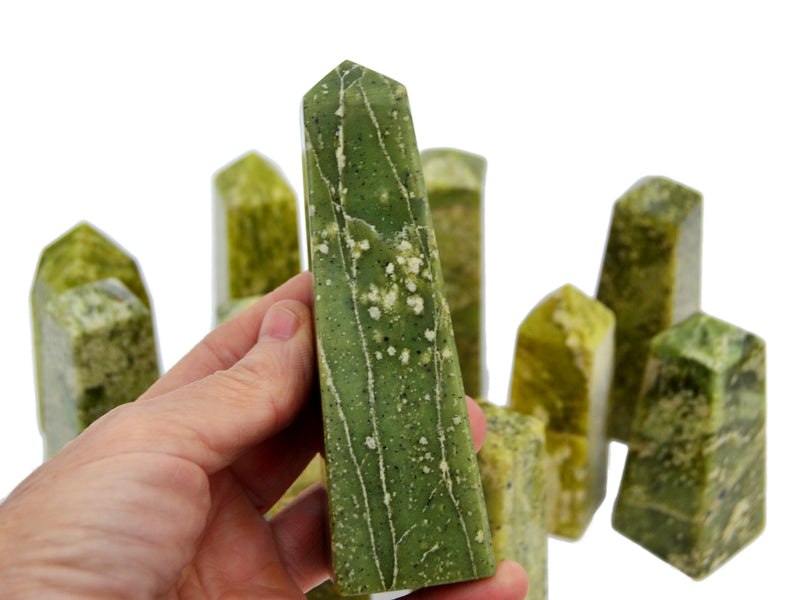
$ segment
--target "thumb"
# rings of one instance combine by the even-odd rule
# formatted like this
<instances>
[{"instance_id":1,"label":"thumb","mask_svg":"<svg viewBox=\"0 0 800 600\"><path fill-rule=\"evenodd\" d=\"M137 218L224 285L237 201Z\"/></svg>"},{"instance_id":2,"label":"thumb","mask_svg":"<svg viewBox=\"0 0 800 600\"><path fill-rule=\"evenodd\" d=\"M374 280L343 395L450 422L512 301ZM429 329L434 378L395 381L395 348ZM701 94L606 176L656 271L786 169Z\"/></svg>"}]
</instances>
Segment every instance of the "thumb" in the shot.
<instances>
[{"instance_id":1,"label":"thumb","mask_svg":"<svg viewBox=\"0 0 800 600\"><path fill-rule=\"evenodd\" d=\"M190 460L211 474L229 465L247 450L284 429L295 419L308 397L315 378L316 365L310 308L297 300L282 300L272 305L262 320L257 340L247 353L231 367L141 403L137 402L127 405L129 411L119 416L127 433L118 438L128 451L163 452Z\"/></svg>"}]
</instances>

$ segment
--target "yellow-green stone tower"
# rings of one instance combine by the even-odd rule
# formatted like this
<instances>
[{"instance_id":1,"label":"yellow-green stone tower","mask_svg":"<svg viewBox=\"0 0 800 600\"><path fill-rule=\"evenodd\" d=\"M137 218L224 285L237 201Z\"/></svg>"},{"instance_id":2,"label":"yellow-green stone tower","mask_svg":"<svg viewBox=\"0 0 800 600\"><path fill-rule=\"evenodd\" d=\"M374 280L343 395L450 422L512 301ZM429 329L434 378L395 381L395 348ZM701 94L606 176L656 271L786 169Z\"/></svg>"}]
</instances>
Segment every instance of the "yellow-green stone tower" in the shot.
<instances>
[{"instance_id":1,"label":"yellow-green stone tower","mask_svg":"<svg viewBox=\"0 0 800 600\"><path fill-rule=\"evenodd\" d=\"M575 540L582 535L605 496L607 461L607 441L605 429L607 402L613 371L614 315L607 307L570 285L566 285L545 298L529 314L520 326L518 332L510 395L510 408L538 418L546 425L546 489L548 531L552 534Z\"/></svg>"},{"instance_id":2,"label":"yellow-green stone tower","mask_svg":"<svg viewBox=\"0 0 800 600\"><path fill-rule=\"evenodd\" d=\"M116 406L136 399L158 378L160 369L149 298L136 261L111 240L87 223L81 223L51 244L42 252L31 293L32 319L40 425L43 437L45 458L50 458L95 420Z\"/></svg>"},{"instance_id":3,"label":"yellow-green stone tower","mask_svg":"<svg viewBox=\"0 0 800 600\"><path fill-rule=\"evenodd\" d=\"M416 588L490 576L496 566L439 258L406 91L402 84L347 60L326 76L303 97L304 159L311 264L316 299L315 312L331 519L334 578L339 593L352 594Z\"/></svg>"},{"instance_id":4,"label":"yellow-green stone tower","mask_svg":"<svg viewBox=\"0 0 800 600\"><path fill-rule=\"evenodd\" d=\"M217 323L242 308L238 301L259 298L300 272L296 196L277 166L258 153L250 152L214 174L214 297Z\"/></svg>"}]
</instances>

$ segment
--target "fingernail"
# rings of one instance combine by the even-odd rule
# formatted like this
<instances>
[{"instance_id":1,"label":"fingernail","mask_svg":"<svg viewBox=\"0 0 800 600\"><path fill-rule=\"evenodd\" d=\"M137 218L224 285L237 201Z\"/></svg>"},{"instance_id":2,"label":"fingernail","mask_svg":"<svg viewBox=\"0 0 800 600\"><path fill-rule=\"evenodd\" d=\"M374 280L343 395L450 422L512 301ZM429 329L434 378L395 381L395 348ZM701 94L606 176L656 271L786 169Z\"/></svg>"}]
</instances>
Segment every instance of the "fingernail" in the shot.
<instances>
[{"instance_id":1,"label":"fingernail","mask_svg":"<svg viewBox=\"0 0 800 600\"><path fill-rule=\"evenodd\" d=\"M271 307L267 312L263 320L260 335L261 338L266 338L285 341L291 338L295 333L299 326L299 321L296 315L291 311L276 304Z\"/></svg>"}]
</instances>

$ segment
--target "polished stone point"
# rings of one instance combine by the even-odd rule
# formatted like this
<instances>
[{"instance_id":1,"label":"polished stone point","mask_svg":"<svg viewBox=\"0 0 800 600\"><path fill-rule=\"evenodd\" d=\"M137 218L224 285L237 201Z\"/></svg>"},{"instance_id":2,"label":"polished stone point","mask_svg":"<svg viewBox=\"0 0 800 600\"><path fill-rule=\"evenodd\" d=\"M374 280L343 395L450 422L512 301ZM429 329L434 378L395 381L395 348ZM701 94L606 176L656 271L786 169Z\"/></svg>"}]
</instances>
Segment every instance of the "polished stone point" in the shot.
<instances>
[{"instance_id":1,"label":"polished stone point","mask_svg":"<svg viewBox=\"0 0 800 600\"><path fill-rule=\"evenodd\" d=\"M613 528L695 579L701 579L716 569L763 530L765 517L765 343L755 335L699 312L653 338L642 393L637 404L621 486L613 514Z\"/></svg>"},{"instance_id":2,"label":"polished stone point","mask_svg":"<svg viewBox=\"0 0 800 600\"><path fill-rule=\"evenodd\" d=\"M495 572L495 560L439 259L406 90L402 84L347 60L322 79L303 98L305 137L304 162L311 265L314 280L317 341L329 489L334 582L343 595L417 588L489 576Z\"/></svg>"},{"instance_id":3,"label":"polished stone point","mask_svg":"<svg viewBox=\"0 0 800 600\"><path fill-rule=\"evenodd\" d=\"M608 308L570 285L565 285L545 298L532 310L519 327L511 385L510 404L512 409L538 418L545 424L547 444L546 456L547 512L548 532L571 540L581 537L605 496L608 446L605 430L608 398L613 372L615 317Z\"/></svg>"},{"instance_id":4,"label":"polished stone point","mask_svg":"<svg viewBox=\"0 0 800 600\"><path fill-rule=\"evenodd\" d=\"M497 560L513 559L524 567L529 579L527 600L545 600L547 596L547 531L545 513L545 433L543 423L536 418L516 412L508 408L480 402L487 420L487 438L478 455L478 460Z\"/></svg>"},{"instance_id":5,"label":"polished stone point","mask_svg":"<svg viewBox=\"0 0 800 600\"><path fill-rule=\"evenodd\" d=\"M454 331L465 392L474 398L484 398L486 391L485 339L483 326L484 314L483 202L486 161L482 156L451 148L425 149L421 154L423 173L429 199Z\"/></svg>"},{"instance_id":6,"label":"polished stone point","mask_svg":"<svg viewBox=\"0 0 800 600\"><path fill-rule=\"evenodd\" d=\"M231 300L266 294L300 272L296 196L278 167L257 152L251 152L225 167L214 176L214 253L215 305L219 307Z\"/></svg>"},{"instance_id":7,"label":"polished stone point","mask_svg":"<svg viewBox=\"0 0 800 600\"><path fill-rule=\"evenodd\" d=\"M608 437L627 442L635 404L641 387L650 339L659 332L699 310L700 298L702 198L698 192L664 177L650 177L639 180L615 204L596 298L613 310L617 318L616 363L609 410Z\"/></svg>"},{"instance_id":8,"label":"polished stone point","mask_svg":"<svg viewBox=\"0 0 800 600\"><path fill-rule=\"evenodd\" d=\"M159 363L148 296L136 262L112 241L88 224L81 223L45 249L41 255L31 295L33 330L40 426L43 436L45 458L50 458L95 420L116 406L134 400L159 377Z\"/></svg>"}]
</instances>

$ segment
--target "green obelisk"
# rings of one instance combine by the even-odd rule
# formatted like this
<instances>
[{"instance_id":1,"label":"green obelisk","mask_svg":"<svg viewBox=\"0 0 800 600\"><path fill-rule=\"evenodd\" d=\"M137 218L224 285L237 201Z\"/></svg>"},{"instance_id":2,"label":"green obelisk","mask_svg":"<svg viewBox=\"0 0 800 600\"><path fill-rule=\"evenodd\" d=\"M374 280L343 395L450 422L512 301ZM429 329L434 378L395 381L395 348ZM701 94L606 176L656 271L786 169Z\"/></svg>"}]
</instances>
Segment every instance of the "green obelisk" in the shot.
<instances>
[{"instance_id":1,"label":"green obelisk","mask_svg":"<svg viewBox=\"0 0 800 600\"><path fill-rule=\"evenodd\" d=\"M701 261L702 196L696 191L664 177L647 177L638 181L615 203L596 298L615 312L617 322L614 378L611 391L607 428L609 438L627 442L637 398L641 388L650 340L659 332L699 310Z\"/></svg>"},{"instance_id":2,"label":"green obelisk","mask_svg":"<svg viewBox=\"0 0 800 600\"><path fill-rule=\"evenodd\" d=\"M530 581L526 600L547 600L547 564L546 479L546 441L544 424L534 417L517 412L507 407L501 407L484 402L480 404L487 418L487 437L478 457L497 560L512 559L524 567Z\"/></svg>"},{"instance_id":3,"label":"green obelisk","mask_svg":"<svg viewBox=\"0 0 800 600\"><path fill-rule=\"evenodd\" d=\"M300 272L296 201L295 195L278 166L257 152L250 152L220 170L214 177L214 288L217 323L221 322Z\"/></svg>"},{"instance_id":4,"label":"green obelisk","mask_svg":"<svg viewBox=\"0 0 800 600\"><path fill-rule=\"evenodd\" d=\"M510 408L537 417L545 423L546 439L547 530L552 534L570 539L580 539L605 496L608 442L605 431L607 403L613 371L615 316L608 308L571 285L565 285L549 295L536 305L519 327L510 393Z\"/></svg>"},{"instance_id":5,"label":"green obelisk","mask_svg":"<svg viewBox=\"0 0 800 600\"><path fill-rule=\"evenodd\" d=\"M42 251L31 294L32 320L39 414L46 460L51 457L95 420L118 405L135 400L158 378L160 369L149 298L136 261L111 240L87 223L80 223Z\"/></svg>"},{"instance_id":6,"label":"green obelisk","mask_svg":"<svg viewBox=\"0 0 800 600\"><path fill-rule=\"evenodd\" d=\"M316 300L315 311L330 501L334 579L339 593L351 594L415 588L488 576L495 571L495 561L441 270L406 91L400 83L351 62L344 62L313 87L302 100L305 135L304 161L310 249Z\"/></svg>"}]
</instances>

